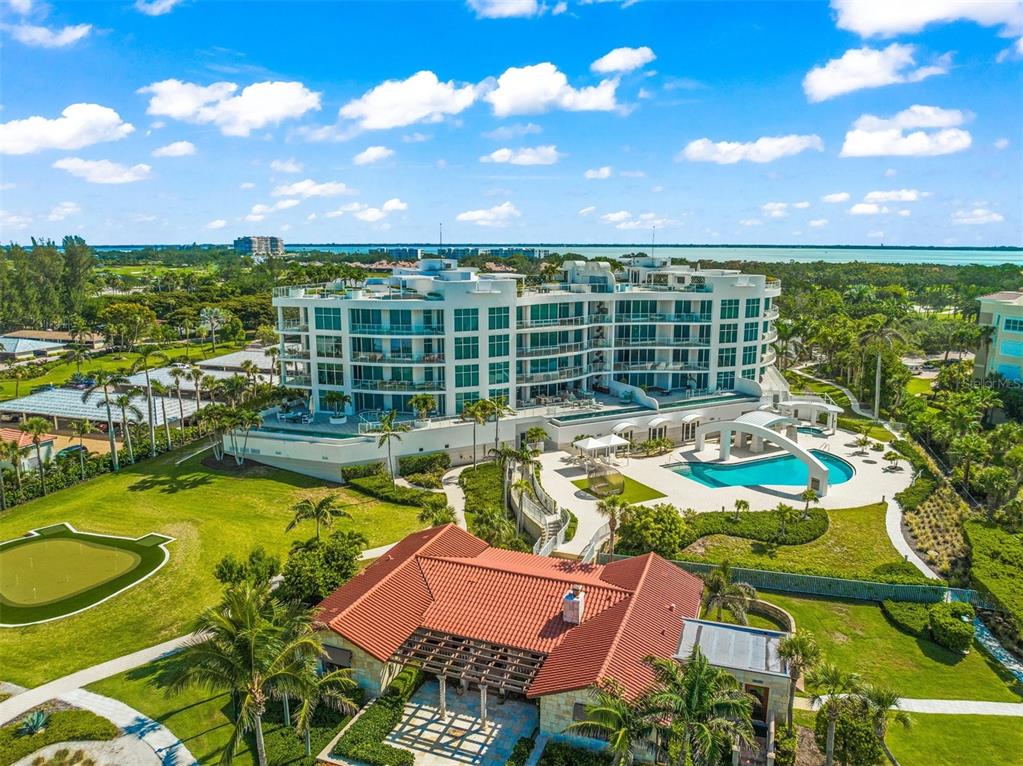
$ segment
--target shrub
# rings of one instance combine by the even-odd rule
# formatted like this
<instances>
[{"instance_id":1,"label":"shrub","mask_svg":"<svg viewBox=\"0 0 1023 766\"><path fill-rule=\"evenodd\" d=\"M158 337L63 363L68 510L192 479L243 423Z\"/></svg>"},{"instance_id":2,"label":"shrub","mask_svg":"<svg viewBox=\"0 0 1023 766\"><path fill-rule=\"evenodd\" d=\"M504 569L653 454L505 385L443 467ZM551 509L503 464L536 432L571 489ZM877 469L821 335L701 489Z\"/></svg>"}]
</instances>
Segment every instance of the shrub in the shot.
<instances>
[{"instance_id":1,"label":"shrub","mask_svg":"<svg viewBox=\"0 0 1023 766\"><path fill-rule=\"evenodd\" d=\"M452 464L448 452L433 452L409 455L400 457L398 461L399 469L399 474L407 478L412 474L433 473L442 473L448 470Z\"/></svg>"},{"instance_id":2,"label":"shrub","mask_svg":"<svg viewBox=\"0 0 1023 766\"><path fill-rule=\"evenodd\" d=\"M911 513L915 511L938 489L938 482L930 475L922 473L915 478L909 487L895 494L894 498L905 513Z\"/></svg>"},{"instance_id":3,"label":"shrub","mask_svg":"<svg viewBox=\"0 0 1023 766\"><path fill-rule=\"evenodd\" d=\"M535 745L536 733L528 737L521 737L516 743L505 765L506 766L525 766Z\"/></svg>"},{"instance_id":4,"label":"shrub","mask_svg":"<svg viewBox=\"0 0 1023 766\"><path fill-rule=\"evenodd\" d=\"M313 715L309 734L312 756L305 757L304 737L296 735L294 728L290 725L285 724L282 705L275 701L268 705L263 717L266 755L268 763L292 766L316 766L316 756L330 741L340 728L346 724L350 717L323 704L318 706ZM362 691L356 688L349 696L360 708L363 703ZM255 748L251 732L249 736L250 751L254 752Z\"/></svg>"},{"instance_id":5,"label":"shrub","mask_svg":"<svg viewBox=\"0 0 1023 766\"><path fill-rule=\"evenodd\" d=\"M433 473L416 473L406 474L405 477L411 484L428 489L442 489L443 485L440 473L435 472Z\"/></svg>"},{"instance_id":6,"label":"shrub","mask_svg":"<svg viewBox=\"0 0 1023 766\"><path fill-rule=\"evenodd\" d=\"M882 611L892 624L904 632L917 637L926 637L929 618L928 605L922 603L885 600L881 604Z\"/></svg>"},{"instance_id":7,"label":"shrub","mask_svg":"<svg viewBox=\"0 0 1023 766\"><path fill-rule=\"evenodd\" d=\"M731 512L713 512L697 514L690 519L689 528L682 547L687 547L700 538L713 534L723 534L741 538L787 545L805 544L817 539L827 531L829 526L829 520L826 510L819 508L810 508L806 519L788 523L784 538L779 540L778 535L780 528L780 515L777 511L743 512L739 513L739 520L735 522L735 514Z\"/></svg>"},{"instance_id":8,"label":"shrub","mask_svg":"<svg viewBox=\"0 0 1023 766\"><path fill-rule=\"evenodd\" d=\"M113 739L120 734L119 730L106 719L86 710L73 709L57 711L50 714L45 730L37 734L22 735L18 732L22 724L21 720L0 727L0 766L8 766L41 748L54 743L68 741L104 741Z\"/></svg>"},{"instance_id":9,"label":"shrub","mask_svg":"<svg viewBox=\"0 0 1023 766\"><path fill-rule=\"evenodd\" d=\"M969 604L958 602L933 604L929 609L929 628L931 636L934 642L951 650L966 653L972 644L974 633L973 619L975 615L973 607Z\"/></svg>"},{"instance_id":10,"label":"shrub","mask_svg":"<svg viewBox=\"0 0 1023 766\"><path fill-rule=\"evenodd\" d=\"M1005 635L1010 643L1018 645L1023 642L1023 578L1019 575L1023 570L1023 535L1013 535L995 525L973 520L964 523L964 530L970 550L970 577L975 588L993 599L1003 613L1000 634Z\"/></svg>"},{"instance_id":11,"label":"shrub","mask_svg":"<svg viewBox=\"0 0 1023 766\"><path fill-rule=\"evenodd\" d=\"M412 752L399 749L384 743L387 736L401 720L405 704L422 682L423 678L422 672L415 666L407 666L402 669L380 697L370 705L345 733L335 746L332 755L358 760L370 766L414 766L415 759Z\"/></svg>"},{"instance_id":12,"label":"shrub","mask_svg":"<svg viewBox=\"0 0 1023 766\"><path fill-rule=\"evenodd\" d=\"M369 477L379 474L385 473L385 464L381 461L373 461L373 462L344 466L341 469L341 476L344 482L350 482L354 479Z\"/></svg>"},{"instance_id":13,"label":"shrub","mask_svg":"<svg viewBox=\"0 0 1023 766\"><path fill-rule=\"evenodd\" d=\"M639 505L629 506L623 515L616 543L616 553L639 555L648 552L653 552L666 559L678 559L689 527L676 507L666 503L661 503L653 506L645 506Z\"/></svg>"},{"instance_id":14,"label":"shrub","mask_svg":"<svg viewBox=\"0 0 1023 766\"><path fill-rule=\"evenodd\" d=\"M428 502L427 498L435 494L426 490L393 485L390 477L384 473L377 473L368 476L351 479L348 483L352 488L383 501L402 505L415 506L423 506Z\"/></svg>"},{"instance_id":15,"label":"shrub","mask_svg":"<svg viewBox=\"0 0 1023 766\"><path fill-rule=\"evenodd\" d=\"M778 731L775 741L775 766L794 766L797 752L798 740L795 732L789 733L787 728L781 727Z\"/></svg>"},{"instance_id":16,"label":"shrub","mask_svg":"<svg viewBox=\"0 0 1023 766\"><path fill-rule=\"evenodd\" d=\"M569 516L569 521L566 528L564 541L567 543L573 539L577 531L578 525L578 518L574 513L567 509L566 510Z\"/></svg>"},{"instance_id":17,"label":"shrub","mask_svg":"<svg viewBox=\"0 0 1023 766\"><path fill-rule=\"evenodd\" d=\"M546 746L537 766L611 766L614 757L608 752L591 750L572 746L562 742L550 742Z\"/></svg>"},{"instance_id":18,"label":"shrub","mask_svg":"<svg viewBox=\"0 0 1023 766\"><path fill-rule=\"evenodd\" d=\"M459 483L465 494L465 511L469 513L477 513L488 507L500 508L504 505L502 489L502 480L500 467L494 463L484 463L479 465L474 469L470 468L462 472L459 477Z\"/></svg>"},{"instance_id":19,"label":"shrub","mask_svg":"<svg viewBox=\"0 0 1023 766\"><path fill-rule=\"evenodd\" d=\"M832 705L839 705L839 712L835 727L834 748L835 763L864 765L881 763L884 756L863 702L850 699L828 700L816 716L814 727L815 739L820 750L824 752L827 738L828 720L827 709Z\"/></svg>"}]
</instances>

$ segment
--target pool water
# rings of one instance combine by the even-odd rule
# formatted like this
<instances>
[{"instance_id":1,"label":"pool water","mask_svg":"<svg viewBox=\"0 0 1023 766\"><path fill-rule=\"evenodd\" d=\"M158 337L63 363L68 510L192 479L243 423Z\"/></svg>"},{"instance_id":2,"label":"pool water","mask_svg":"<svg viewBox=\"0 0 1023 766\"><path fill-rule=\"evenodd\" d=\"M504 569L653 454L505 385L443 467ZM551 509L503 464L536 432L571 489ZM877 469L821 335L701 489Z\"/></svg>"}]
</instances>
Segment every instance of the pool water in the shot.
<instances>
[{"instance_id":1,"label":"pool water","mask_svg":"<svg viewBox=\"0 0 1023 766\"><path fill-rule=\"evenodd\" d=\"M824 436L825 432L821 429L817 427L811 426L801 426L796 429L800 433L818 436Z\"/></svg>"},{"instance_id":2,"label":"pool water","mask_svg":"<svg viewBox=\"0 0 1023 766\"><path fill-rule=\"evenodd\" d=\"M735 464L688 463L670 468L673 472L712 488L747 486L774 485L791 486L804 486L808 484L809 474L807 466L796 456L787 454ZM829 484L834 485L844 483L852 477L855 471L851 464L829 453L819 450L810 450L829 470Z\"/></svg>"}]
</instances>

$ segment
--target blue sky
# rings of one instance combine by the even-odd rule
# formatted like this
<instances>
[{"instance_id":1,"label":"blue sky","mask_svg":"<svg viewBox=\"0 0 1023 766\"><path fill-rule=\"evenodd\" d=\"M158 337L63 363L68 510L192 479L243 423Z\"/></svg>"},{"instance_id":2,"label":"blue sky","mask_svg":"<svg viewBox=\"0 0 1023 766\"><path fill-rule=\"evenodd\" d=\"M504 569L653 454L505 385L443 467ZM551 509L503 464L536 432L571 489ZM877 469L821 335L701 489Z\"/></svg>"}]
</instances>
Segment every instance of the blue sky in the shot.
<instances>
[{"instance_id":1,"label":"blue sky","mask_svg":"<svg viewBox=\"0 0 1023 766\"><path fill-rule=\"evenodd\" d=\"M833 0L829 3L482 0L439 2L216 2L204 0L119 0L46 4L33 0L1 0L0 237L5 241L79 233L92 243L226 242L241 234L277 234L292 242L435 242L440 222L449 242L648 242L655 226L657 242L1023 245L1023 0Z\"/></svg>"}]
</instances>

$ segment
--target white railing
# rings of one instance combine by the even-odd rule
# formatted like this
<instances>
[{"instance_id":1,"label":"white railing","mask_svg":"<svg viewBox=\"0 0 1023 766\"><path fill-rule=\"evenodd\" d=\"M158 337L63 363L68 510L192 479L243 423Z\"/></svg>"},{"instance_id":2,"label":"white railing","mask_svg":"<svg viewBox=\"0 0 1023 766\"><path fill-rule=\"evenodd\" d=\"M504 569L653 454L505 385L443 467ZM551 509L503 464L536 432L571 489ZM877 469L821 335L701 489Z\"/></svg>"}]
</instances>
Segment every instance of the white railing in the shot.
<instances>
[{"instance_id":1,"label":"white railing","mask_svg":"<svg viewBox=\"0 0 1023 766\"><path fill-rule=\"evenodd\" d=\"M596 560L598 552L603 544L610 536L610 525L606 523L596 530L588 543L582 550L580 557L581 563L592 563Z\"/></svg>"}]
</instances>

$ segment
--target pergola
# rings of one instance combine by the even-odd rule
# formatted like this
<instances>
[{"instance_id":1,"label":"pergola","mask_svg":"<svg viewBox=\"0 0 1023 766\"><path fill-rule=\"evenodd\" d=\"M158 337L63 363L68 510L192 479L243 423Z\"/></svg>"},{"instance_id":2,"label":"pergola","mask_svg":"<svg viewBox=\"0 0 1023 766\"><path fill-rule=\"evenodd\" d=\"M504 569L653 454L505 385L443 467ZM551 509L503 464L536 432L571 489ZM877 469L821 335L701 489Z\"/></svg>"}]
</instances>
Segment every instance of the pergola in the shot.
<instances>
[{"instance_id":1,"label":"pergola","mask_svg":"<svg viewBox=\"0 0 1023 766\"><path fill-rule=\"evenodd\" d=\"M597 455L609 456L618 448L629 444L628 440L613 434L609 434L600 438L590 437L574 442L573 446L583 452L589 457L593 457Z\"/></svg>"},{"instance_id":2,"label":"pergola","mask_svg":"<svg viewBox=\"0 0 1023 766\"><path fill-rule=\"evenodd\" d=\"M539 671L546 658L545 654L486 641L459 636L420 627L397 649L391 661L401 664L415 663L424 671L436 675L439 683L439 704L441 715L446 717L446 682L448 678L455 680L466 690L473 683L480 689L481 722L487 725L487 697L489 689L495 689L503 695L510 693L524 694Z\"/></svg>"},{"instance_id":3,"label":"pergola","mask_svg":"<svg viewBox=\"0 0 1023 766\"><path fill-rule=\"evenodd\" d=\"M795 418L802 418L817 426L820 413L827 413L827 429L833 433L837 427L837 418L843 412L842 408L836 405L822 400L812 399L792 399L779 402L777 406L782 412Z\"/></svg>"}]
</instances>

